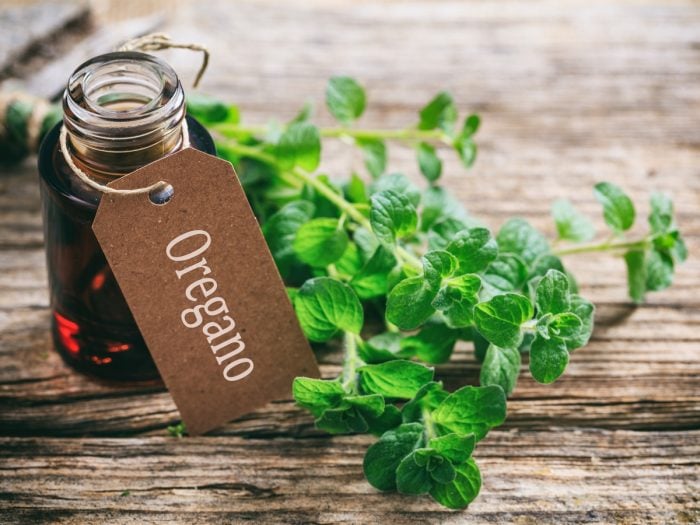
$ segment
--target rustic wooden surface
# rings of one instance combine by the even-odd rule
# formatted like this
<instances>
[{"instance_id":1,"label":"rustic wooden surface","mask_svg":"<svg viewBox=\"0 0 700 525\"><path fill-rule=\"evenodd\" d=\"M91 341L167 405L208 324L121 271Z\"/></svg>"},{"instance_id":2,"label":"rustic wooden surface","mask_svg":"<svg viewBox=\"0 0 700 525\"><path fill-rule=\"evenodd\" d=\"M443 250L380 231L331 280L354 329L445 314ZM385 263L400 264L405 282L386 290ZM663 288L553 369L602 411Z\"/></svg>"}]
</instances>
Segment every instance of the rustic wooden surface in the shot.
<instances>
[{"instance_id":1,"label":"rustic wooden surface","mask_svg":"<svg viewBox=\"0 0 700 525\"><path fill-rule=\"evenodd\" d=\"M46 283L36 174L31 161L0 176L0 521L12 523L160 522L205 523L251 520L259 522L482 523L691 523L700 521L700 331L700 125L700 6L691 2L541 2L367 3L361 2L227 3L181 5L166 26L179 39L207 42L214 54L204 90L240 104L249 123L290 117L308 97L321 101L326 78L334 74L352 74L367 86L370 102L365 125L402 126L414 122L416 109L439 89L449 89L463 108L480 112L484 123L479 135L480 155L475 168L467 175L447 152L445 183L471 212L495 228L511 215L521 215L550 232L549 202L563 196L596 217L600 213L589 188L599 179L624 185L645 214L647 193L657 188L672 191L691 254L670 290L650 295L648 304L636 308L627 304L622 261L602 255L568 260L586 295L598 305L597 327L591 344L574 355L566 375L554 385L540 386L524 375L509 405L508 422L480 445L476 455L485 477L481 497L465 512L446 511L428 500L379 494L362 479L361 459L368 437L327 437L314 430L310 417L287 401L272 404L203 438L168 438L165 427L179 419L173 404L160 386L117 386L92 381L66 368L49 344ZM451 387L475 381L478 370L466 344L438 373ZM328 143L324 163L331 173L346 173L362 160L342 144ZM393 146L390 166L418 179L411 150ZM198 57L175 51L167 55L186 80L196 71ZM323 374L337 373L338 356L322 352ZM319 104L321 123L329 121Z\"/></svg>"}]
</instances>

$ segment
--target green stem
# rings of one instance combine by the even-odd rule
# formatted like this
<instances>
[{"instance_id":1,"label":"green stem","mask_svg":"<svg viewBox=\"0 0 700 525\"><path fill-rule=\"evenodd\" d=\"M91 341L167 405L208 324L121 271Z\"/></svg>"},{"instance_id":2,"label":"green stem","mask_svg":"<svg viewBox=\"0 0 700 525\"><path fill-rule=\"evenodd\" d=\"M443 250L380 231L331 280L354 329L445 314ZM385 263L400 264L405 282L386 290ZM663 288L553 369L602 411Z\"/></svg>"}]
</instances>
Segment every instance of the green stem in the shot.
<instances>
[{"instance_id":1,"label":"green stem","mask_svg":"<svg viewBox=\"0 0 700 525\"><path fill-rule=\"evenodd\" d=\"M430 440L438 435L434 425L430 411L424 407L422 410L422 418L424 423L425 445L426 447Z\"/></svg>"},{"instance_id":2,"label":"green stem","mask_svg":"<svg viewBox=\"0 0 700 525\"><path fill-rule=\"evenodd\" d=\"M284 171L312 187L341 210L345 214L350 217L357 223L369 231L373 232L370 221L351 203L310 173L297 166L289 170ZM277 160L274 156L268 154L253 146L244 145L234 141L226 140L225 145L230 151L239 155L256 159L281 169ZM419 259L397 244L393 252L398 260L418 270L422 270L422 265Z\"/></svg>"},{"instance_id":3,"label":"green stem","mask_svg":"<svg viewBox=\"0 0 700 525\"><path fill-rule=\"evenodd\" d=\"M360 140L393 140L416 141L440 141L451 146L452 140L444 131L439 129L429 130L422 130L414 128L396 129L362 129L338 127L330 127L326 128L320 127L319 132L322 137L332 138L349 137ZM222 123L224 124L214 124L209 127L223 134L229 133L235 135L239 134L248 135L263 135L268 132L265 126L246 126L235 124Z\"/></svg>"},{"instance_id":4,"label":"green stem","mask_svg":"<svg viewBox=\"0 0 700 525\"><path fill-rule=\"evenodd\" d=\"M553 251L553 255L562 256L576 254L607 251L622 250L643 250L649 247L651 242L649 238L646 237L635 241L623 241L613 242L610 240L606 240L602 242L558 249Z\"/></svg>"},{"instance_id":5,"label":"green stem","mask_svg":"<svg viewBox=\"0 0 700 525\"><path fill-rule=\"evenodd\" d=\"M345 213L355 221L368 230L372 232L370 221L358 210L350 203L317 178L299 167L294 167L291 173L311 186L322 195L338 207L341 211Z\"/></svg>"},{"instance_id":6,"label":"green stem","mask_svg":"<svg viewBox=\"0 0 700 525\"><path fill-rule=\"evenodd\" d=\"M521 330L525 332L532 333L536 333L537 319L531 319L531 320L525 322L525 323L521 324Z\"/></svg>"},{"instance_id":7,"label":"green stem","mask_svg":"<svg viewBox=\"0 0 700 525\"><path fill-rule=\"evenodd\" d=\"M359 357L357 350L357 340L360 337L345 331L344 338L344 360L341 378L341 384L345 390L352 393L356 393L357 389L357 368L365 364Z\"/></svg>"}]
</instances>

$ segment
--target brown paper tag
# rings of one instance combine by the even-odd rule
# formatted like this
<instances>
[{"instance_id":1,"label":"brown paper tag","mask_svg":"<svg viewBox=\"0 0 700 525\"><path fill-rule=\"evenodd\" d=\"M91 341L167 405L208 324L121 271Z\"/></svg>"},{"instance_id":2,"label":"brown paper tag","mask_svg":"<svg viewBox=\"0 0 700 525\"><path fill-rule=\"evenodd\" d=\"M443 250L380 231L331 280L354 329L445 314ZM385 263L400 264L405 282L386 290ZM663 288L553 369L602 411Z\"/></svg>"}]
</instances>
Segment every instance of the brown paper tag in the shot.
<instances>
[{"instance_id":1,"label":"brown paper tag","mask_svg":"<svg viewBox=\"0 0 700 525\"><path fill-rule=\"evenodd\" d=\"M301 330L281 279L246 197L230 163L188 147L110 183L111 187L122 189L143 187L162 180L173 186L174 194L165 205L152 204L147 194L127 195L104 194L98 209L93 229L159 370L179 410L189 433L201 434L269 402L290 396L293 378L299 375L318 377L319 373L312 351Z\"/></svg>"}]
</instances>

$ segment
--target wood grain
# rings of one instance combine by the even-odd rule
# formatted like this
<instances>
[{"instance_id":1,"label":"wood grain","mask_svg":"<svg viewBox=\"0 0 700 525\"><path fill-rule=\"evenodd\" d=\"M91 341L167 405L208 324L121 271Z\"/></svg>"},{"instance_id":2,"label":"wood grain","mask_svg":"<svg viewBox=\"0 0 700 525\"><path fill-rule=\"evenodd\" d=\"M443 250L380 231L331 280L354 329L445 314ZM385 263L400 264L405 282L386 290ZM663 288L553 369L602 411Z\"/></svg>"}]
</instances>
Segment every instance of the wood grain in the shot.
<instances>
[{"instance_id":1,"label":"wood grain","mask_svg":"<svg viewBox=\"0 0 700 525\"><path fill-rule=\"evenodd\" d=\"M66 36L64 33L78 33L88 25L90 12L88 4L82 0L63 0L51 2L35 2L29 5L5 7L0 10L0 79L18 74L27 68L22 62L26 60L35 60L42 55L55 55L55 51L60 47L60 40Z\"/></svg>"},{"instance_id":2,"label":"wood grain","mask_svg":"<svg viewBox=\"0 0 700 525\"><path fill-rule=\"evenodd\" d=\"M112 385L82 377L65 366L51 348L38 188L32 161L0 175L0 436L0 522L52 521L57 523L148 522L219 523L223 521L289 522L482 523L691 523L700 521L698 498L698 430L700 426L700 228L700 66L700 9L694 1L656 2L535 1L407 2L228 2L183 3L168 22L167 31L184 41L200 41L211 47L212 59L203 90L240 105L245 123L291 118L306 99L316 99L319 123L332 123L322 104L325 80L336 73L356 76L367 88L370 104L359 126L397 127L414 124L417 109L442 88L452 91L459 107L482 115L477 165L466 174L450 151L444 151L444 184L476 216L495 229L512 215L523 216L550 234L555 230L548 216L551 201L565 197L593 218L602 237L605 228L590 187L604 179L623 186L638 204L638 232L643 229L651 190L671 191L691 255L669 290L651 295L647 304L635 308L627 303L623 261L606 255L566 259L586 295L599 306L592 343L574 354L566 375L552 386L537 385L525 372L509 404L507 424L480 444L477 454L485 479L481 497L466 513L448 512L427 500L377 494L362 479L361 458L369 437L327 437L314 430L311 418L288 401L271 404L203 438L167 439L164 427L179 419L173 403L159 385ZM476 382L478 370L467 343L437 373L451 387ZM360 155L340 142L330 141L324 146L323 168L338 176L363 167ZM419 181L413 150L392 143L389 167ZM199 57L183 52L166 52L187 85L197 69ZM325 377L338 372L339 355L322 349L319 355Z\"/></svg>"},{"instance_id":3,"label":"wood grain","mask_svg":"<svg viewBox=\"0 0 700 525\"><path fill-rule=\"evenodd\" d=\"M118 518L121 523L165 522L170 523L215 523L249 521L272 523L465 523L550 523L554 524L593 523L693 523L700 518L698 464L700 433L548 430L541 432L492 432L474 454L483 474L483 493L466 513L449 511L426 499L379 493L365 482L359 466L370 438L366 436L308 439L249 440L231 437L205 438L55 439L0 439L1 517L4 523L47 521L62 523L107 522Z\"/></svg>"}]
</instances>

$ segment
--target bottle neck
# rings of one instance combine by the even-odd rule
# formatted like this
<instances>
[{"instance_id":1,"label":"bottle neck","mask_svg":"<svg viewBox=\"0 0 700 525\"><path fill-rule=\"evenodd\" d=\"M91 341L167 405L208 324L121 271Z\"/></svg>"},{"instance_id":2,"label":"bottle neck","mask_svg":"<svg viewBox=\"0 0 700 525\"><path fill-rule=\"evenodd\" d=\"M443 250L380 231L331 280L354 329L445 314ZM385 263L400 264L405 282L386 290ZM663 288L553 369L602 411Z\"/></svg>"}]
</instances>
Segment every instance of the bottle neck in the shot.
<instances>
[{"instance_id":1,"label":"bottle neck","mask_svg":"<svg viewBox=\"0 0 700 525\"><path fill-rule=\"evenodd\" d=\"M136 52L115 52L96 57L80 66L70 78L63 99L64 121L67 130L70 153L77 165L92 177L102 182L107 182L137 169L183 147L181 127L185 114L185 99L182 87L173 69L166 63L150 55Z\"/></svg>"}]
</instances>

